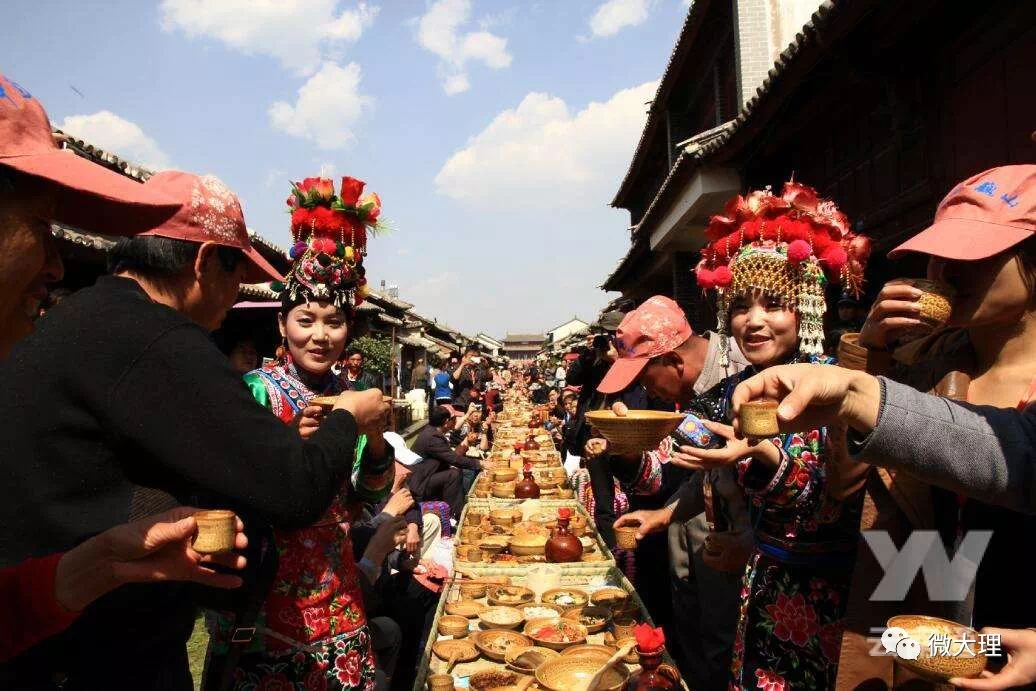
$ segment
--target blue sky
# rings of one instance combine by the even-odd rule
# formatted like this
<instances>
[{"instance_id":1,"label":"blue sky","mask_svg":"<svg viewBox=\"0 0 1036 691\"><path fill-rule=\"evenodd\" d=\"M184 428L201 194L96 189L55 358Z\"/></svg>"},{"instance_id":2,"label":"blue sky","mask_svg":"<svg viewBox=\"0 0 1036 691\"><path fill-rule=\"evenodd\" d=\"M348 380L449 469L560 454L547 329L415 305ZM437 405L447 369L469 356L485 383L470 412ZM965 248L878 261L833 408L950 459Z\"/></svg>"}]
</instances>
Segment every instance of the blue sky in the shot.
<instances>
[{"instance_id":1,"label":"blue sky","mask_svg":"<svg viewBox=\"0 0 1036 691\"><path fill-rule=\"evenodd\" d=\"M628 247L627 214L608 207L637 141L647 108L687 10L686 0L557 0L553 2L508 2L504 0L401 0L361 3L351 0L133 0L104 1L6 0L0 10L6 39L0 47L2 70L43 100L53 123L139 163L218 175L240 196L249 226L285 247L289 235L284 203L290 181L324 173L359 177L383 198L384 214L398 230L371 243L367 271L375 284L385 279L421 312L472 334L541 331L576 315L589 320L610 297L597 288Z\"/></svg>"}]
</instances>

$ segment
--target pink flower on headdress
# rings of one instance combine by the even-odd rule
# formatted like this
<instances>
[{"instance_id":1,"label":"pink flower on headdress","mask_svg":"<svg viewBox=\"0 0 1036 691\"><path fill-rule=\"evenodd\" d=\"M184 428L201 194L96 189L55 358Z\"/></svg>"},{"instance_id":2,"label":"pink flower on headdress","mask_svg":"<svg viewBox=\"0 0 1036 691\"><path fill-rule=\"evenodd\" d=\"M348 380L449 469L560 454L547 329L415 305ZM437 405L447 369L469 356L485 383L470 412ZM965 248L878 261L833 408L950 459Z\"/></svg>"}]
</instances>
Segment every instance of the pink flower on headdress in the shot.
<instances>
[{"instance_id":1,"label":"pink flower on headdress","mask_svg":"<svg viewBox=\"0 0 1036 691\"><path fill-rule=\"evenodd\" d=\"M334 196L333 180L327 178L313 177L311 178L305 178L301 183L297 183L297 187L302 194L313 201L319 202L330 201Z\"/></svg>"},{"instance_id":2,"label":"pink flower on headdress","mask_svg":"<svg viewBox=\"0 0 1036 691\"><path fill-rule=\"evenodd\" d=\"M359 199L358 206L363 214L364 221L368 223L375 223L379 217L381 212L381 201L379 196L375 193L371 193Z\"/></svg>"}]
</instances>

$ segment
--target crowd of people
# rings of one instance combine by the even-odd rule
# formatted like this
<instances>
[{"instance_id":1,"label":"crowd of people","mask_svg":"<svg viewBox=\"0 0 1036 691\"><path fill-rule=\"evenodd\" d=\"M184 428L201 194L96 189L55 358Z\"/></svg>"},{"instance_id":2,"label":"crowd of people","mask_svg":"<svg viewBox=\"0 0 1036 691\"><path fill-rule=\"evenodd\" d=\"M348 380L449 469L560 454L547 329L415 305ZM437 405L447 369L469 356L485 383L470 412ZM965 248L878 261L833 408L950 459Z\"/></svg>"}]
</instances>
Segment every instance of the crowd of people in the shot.
<instances>
[{"instance_id":1,"label":"crowd of people","mask_svg":"<svg viewBox=\"0 0 1036 691\"><path fill-rule=\"evenodd\" d=\"M379 231L380 199L355 178L307 178L291 187L291 270L283 277L251 247L238 198L215 177L166 170L141 184L59 149L42 106L20 84L0 76L0 350L7 394L0 404L6 435L0 552L0 687L15 689L192 689L186 644L202 608L210 635L203 689L384 689L409 687L449 565L435 550L451 533L493 441L493 422L510 395L547 406L551 432L578 497L658 621L690 689L863 689L925 684L874 650L873 630L898 613L938 615L1000 636L1004 652L980 678L952 680L961 688L998 689L1036 684L1036 610L1018 559L1033 534L1036 370L1036 166L1004 166L961 181L940 204L932 225L892 251L926 255L928 278L953 287L952 314L935 330L923 317L924 292L907 281L889 281L866 312L859 299L870 247L833 203L799 182L734 198L709 224L696 281L717 299L717 330L695 334L676 301L655 295L627 313L606 312L566 360L500 366L473 344L440 363L405 362L398 381L427 394L428 422L411 445L389 429L390 407L350 340L355 308L365 299L367 236ZM936 531L951 554L975 530L993 531L979 564L952 561L952 578L969 585L956 600L939 599L917 575L903 600L874 601L888 558L872 551L863 531L884 531L896 548L921 530ZM280 297L276 356L261 364L255 343L241 339L225 356L210 338L237 298L239 283L269 281ZM52 221L117 237L108 274L91 287L47 300L64 269L49 228ZM613 449L589 424L587 412L608 409L621 416L650 408L681 411L685 422L655 450L632 454ZM234 551L211 556L192 549L198 508L230 509L237 515ZM746 438L744 411L758 400L778 401L779 433ZM638 547L619 549L614 528L636 526ZM838 284L837 319L826 304Z\"/></svg>"}]
</instances>

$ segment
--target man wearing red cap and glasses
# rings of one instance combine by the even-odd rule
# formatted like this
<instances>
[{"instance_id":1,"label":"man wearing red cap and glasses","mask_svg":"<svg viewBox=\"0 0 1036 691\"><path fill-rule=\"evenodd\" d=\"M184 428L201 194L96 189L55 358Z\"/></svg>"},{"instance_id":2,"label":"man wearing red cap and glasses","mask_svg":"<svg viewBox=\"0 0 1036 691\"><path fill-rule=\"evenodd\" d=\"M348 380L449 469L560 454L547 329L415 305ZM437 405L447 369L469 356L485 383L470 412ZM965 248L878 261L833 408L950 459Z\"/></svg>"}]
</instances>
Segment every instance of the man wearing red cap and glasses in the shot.
<instances>
[{"instance_id":1,"label":"man wearing red cap and glasses","mask_svg":"<svg viewBox=\"0 0 1036 691\"><path fill-rule=\"evenodd\" d=\"M24 255L3 268L17 277L18 294L2 293L4 333L32 330L14 311L29 315L46 281L60 277L60 265L40 217L108 233L146 231L143 237L121 238L111 254L115 274L61 302L4 364L5 395L0 405L9 459L0 488L0 519L6 530L0 550L0 567L69 549L112 526L154 514L198 496L287 528L307 526L323 514L341 477L349 471L357 433L376 425L388 411L378 391L342 395L336 410L307 441L257 405L210 338L236 297L239 281L272 278L276 273L251 249L238 199L217 179L176 172L158 173L142 186L55 148L45 113L34 99L14 84L0 78L0 174L15 191L4 194L5 250ZM184 645L193 627L194 608L185 585L169 584L127 584L86 608L67 630L0 666L1 688L89 688L101 683L109 689L192 689Z\"/></svg>"},{"instance_id":2,"label":"man wearing red cap and glasses","mask_svg":"<svg viewBox=\"0 0 1036 691\"><path fill-rule=\"evenodd\" d=\"M668 531L670 570L674 619L677 625L675 643L696 689L725 688L738 611L739 574L723 572L704 560L703 548L708 531L704 487L709 486L709 516L713 506L732 534L750 535L746 505L730 468L690 472L677 465L682 461L691 462L668 437L655 452L628 458L611 456L589 462L607 462L628 493L667 496L664 509L631 512L619 518L615 526L640 525L640 536L663 529ZM650 396L693 409L697 397L747 366L747 362L732 340L727 353L719 334L695 335L679 305L667 297L654 296L625 316L616 333L615 341L619 356L597 388L602 393L617 393L636 381L644 385ZM603 440L590 440L588 447L607 448Z\"/></svg>"}]
</instances>

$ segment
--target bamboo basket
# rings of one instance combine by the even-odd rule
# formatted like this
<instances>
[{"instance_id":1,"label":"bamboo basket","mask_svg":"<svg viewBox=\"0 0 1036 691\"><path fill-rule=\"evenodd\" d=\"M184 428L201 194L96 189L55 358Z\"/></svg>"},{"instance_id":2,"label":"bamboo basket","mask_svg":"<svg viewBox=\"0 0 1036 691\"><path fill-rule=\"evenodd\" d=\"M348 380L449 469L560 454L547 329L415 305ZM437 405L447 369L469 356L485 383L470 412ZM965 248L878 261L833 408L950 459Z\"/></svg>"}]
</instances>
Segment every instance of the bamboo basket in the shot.
<instances>
[{"instance_id":1,"label":"bamboo basket","mask_svg":"<svg viewBox=\"0 0 1036 691\"><path fill-rule=\"evenodd\" d=\"M675 430L685 417L678 413L647 410L630 410L626 416L618 416L609 410L587 412L586 419L608 441L612 452L639 452L655 450L663 439Z\"/></svg>"}]
</instances>

